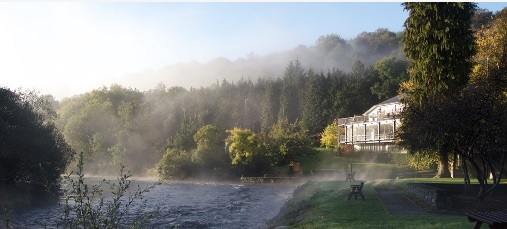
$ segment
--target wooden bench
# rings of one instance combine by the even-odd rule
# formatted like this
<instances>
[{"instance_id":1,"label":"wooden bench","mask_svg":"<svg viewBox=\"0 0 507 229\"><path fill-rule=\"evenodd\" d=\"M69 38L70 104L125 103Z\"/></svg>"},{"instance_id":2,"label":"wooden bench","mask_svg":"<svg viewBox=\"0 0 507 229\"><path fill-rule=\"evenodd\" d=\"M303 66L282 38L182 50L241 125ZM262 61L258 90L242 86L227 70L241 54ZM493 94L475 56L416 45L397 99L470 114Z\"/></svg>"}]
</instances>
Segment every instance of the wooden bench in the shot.
<instances>
[{"instance_id":1,"label":"wooden bench","mask_svg":"<svg viewBox=\"0 0 507 229\"><path fill-rule=\"evenodd\" d=\"M489 228L494 229L507 229L507 213L505 212L465 212L465 213L468 217L469 221L476 222L473 228L474 229L479 229L483 223L489 224Z\"/></svg>"},{"instance_id":2,"label":"wooden bench","mask_svg":"<svg viewBox=\"0 0 507 229\"><path fill-rule=\"evenodd\" d=\"M362 189L364 185L364 181L363 183L362 181L360 185L351 185L350 187L351 189L349 194L347 200L350 200L352 196L353 194L356 201L357 199L357 195L360 195L363 201L365 200L364 195L362 193Z\"/></svg>"},{"instance_id":3,"label":"wooden bench","mask_svg":"<svg viewBox=\"0 0 507 229\"><path fill-rule=\"evenodd\" d=\"M355 181L354 177L355 173L354 171L353 173L351 169L350 171L346 168L345 167L346 181L352 182L350 181Z\"/></svg>"}]
</instances>

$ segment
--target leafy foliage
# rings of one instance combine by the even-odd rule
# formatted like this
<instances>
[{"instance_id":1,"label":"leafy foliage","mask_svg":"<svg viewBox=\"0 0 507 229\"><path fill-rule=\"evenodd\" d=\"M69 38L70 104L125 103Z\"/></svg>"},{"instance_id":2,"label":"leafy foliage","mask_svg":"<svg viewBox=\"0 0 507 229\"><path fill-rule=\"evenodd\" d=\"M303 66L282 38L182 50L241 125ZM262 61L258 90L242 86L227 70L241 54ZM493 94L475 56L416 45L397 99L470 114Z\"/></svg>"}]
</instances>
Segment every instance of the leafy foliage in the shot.
<instances>
[{"instance_id":1,"label":"leafy foliage","mask_svg":"<svg viewBox=\"0 0 507 229\"><path fill-rule=\"evenodd\" d=\"M192 153L192 161L196 164L204 167L207 172L218 171L227 171L231 162L229 157L224 146L225 132L220 130L216 127L212 125L207 125L200 128L194 136L194 139L197 145L197 149Z\"/></svg>"},{"instance_id":2,"label":"leafy foliage","mask_svg":"<svg viewBox=\"0 0 507 229\"><path fill-rule=\"evenodd\" d=\"M299 161L298 158L306 156L312 156L315 152L312 146L310 137L306 130L302 130L298 127L298 123L289 124L288 119L283 119L275 124L268 136L267 143L267 150L272 163L276 165L284 165Z\"/></svg>"},{"instance_id":3,"label":"leafy foliage","mask_svg":"<svg viewBox=\"0 0 507 229\"><path fill-rule=\"evenodd\" d=\"M34 189L48 191L56 194L59 187L59 182L60 174L63 173L74 153L64 140L63 136L56 127L54 122L55 118L54 112L46 99L33 92L15 92L4 88L0 88L0 185L7 185L21 183L31 184Z\"/></svg>"},{"instance_id":4,"label":"leafy foliage","mask_svg":"<svg viewBox=\"0 0 507 229\"><path fill-rule=\"evenodd\" d=\"M432 150L440 156L440 165L437 177L450 177L448 166L448 154L451 149L449 145L448 133L456 130L442 128L449 117L447 113L441 111L447 108L448 99L459 93L467 84L472 66L471 58L475 53L475 47L471 27L471 18L476 7L474 3L461 2L457 3L426 3L408 2L403 4L409 12L409 16L405 22L406 32L403 38L405 52L410 62L409 70L410 78L403 91L408 94L402 101L405 105L402 117L404 123L399 130L402 145L414 151L422 151Z\"/></svg>"},{"instance_id":5,"label":"leafy foliage","mask_svg":"<svg viewBox=\"0 0 507 229\"><path fill-rule=\"evenodd\" d=\"M133 228L149 228L148 222L158 214L159 209L147 213L143 212L146 203L143 194L149 191L153 186L143 189L138 185L137 189L132 195L130 190L132 185L131 175L124 171L125 167L121 165L116 184L109 181L103 180L97 184L89 185L85 182L83 171L83 153L81 153L78 161L77 180L71 178L72 172L64 177L64 187L63 206L64 214L59 224L64 228L122 228L126 227ZM103 198L103 184L108 184L112 194L112 198ZM133 214L137 215L132 221L125 218L127 214ZM140 205L134 213L131 208L139 201L141 201Z\"/></svg>"},{"instance_id":6,"label":"leafy foliage","mask_svg":"<svg viewBox=\"0 0 507 229\"><path fill-rule=\"evenodd\" d=\"M303 94L302 104L301 121L301 127L306 130L308 130L309 134L315 136L322 131L330 120L332 116L329 107L330 109L326 95L326 77L322 74L316 74L310 69L308 72L308 76L307 81L305 85L305 90Z\"/></svg>"},{"instance_id":7,"label":"leafy foliage","mask_svg":"<svg viewBox=\"0 0 507 229\"><path fill-rule=\"evenodd\" d=\"M253 161L255 157L262 153L263 147L264 147L261 140L259 136L258 136L250 130L246 129L233 128L235 129L226 131L230 134L226 141L229 146L229 154L233 165L240 164L248 164Z\"/></svg>"},{"instance_id":8,"label":"leafy foliage","mask_svg":"<svg viewBox=\"0 0 507 229\"><path fill-rule=\"evenodd\" d=\"M400 34L396 34L384 29L380 29L372 33L364 33L353 40L347 41L334 34L321 36L313 47L299 47L294 51L311 53L314 59L302 61L298 59L287 62L285 68L278 61L270 64L280 69L280 75L265 75L253 83L247 76L236 82L230 82L225 78L207 87L185 89L181 87L170 87L160 84L153 89L143 92L117 85L97 89L59 102L58 119L58 127L63 131L65 139L74 150L84 152L84 160L90 165L86 168L97 173L111 172L112 165L129 164L134 174L142 174L151 169L170 151L171 158L183 157L185 162L190 154L189 164L204 172L223 166L206 164L205 158L219 152L222 144L215 149L202 149L195 141L194 137L200 128L210 124L221 130L231 130L237 127L249 129L267 143L269 134L279 121L286 119L291 123L296 123L311 139L310 144L318 145L318 134L337 117L343 117L361 113L379 101L378 92L373 93L372 86L380 84L382 93L387 94L395 93L395 81L388 80L370 65L385 55L393 55L399 60L403 59L400 49ZM319 68L320 73L308 68L315 62L325 62L326 68ZM381 70L389 73L401 71L396 64L386 66ZM375 55L366 55L369 49L374 49ZM234 63L221 60L216 62L229 65ZM383 86L382 81L390 83L386 90ZM347 60L340 60L343 55L347 55ZM263 164L276 164L269 161Z\"/></svg>"},{"instance_id":9,"label":"leafy foliage","mask_svg":"<svg viewBox=\"0 0 507 229\"><path fill-rule=\"evenodd\" d=\"M405 22L406 32L403 38L404 48L407 58L411 61L409 69L410 77L414 87L412 92L413 96L417 96L417 102L422 103L423 101L427 104L427 98L436 99L434 96L445 96L445 93L453 93L458 91L464 87L468 81L469 74L472 64L469 60L475 53L475 49L471 26L471 19L477 4L464 2L431 3L427 2L408 2L403 4L405 9L409 11L409 16Z\"/></svg>"},{"instance_id":10,"label":"leafy foliage","mask_svg":"<svg viewBox=\"0 0 507 229\"><path fill-rule=\"evenodd\" d=\"M326 147L327 148L337 148L338 146L338 139L339 135L337 123L336 121L331 124L330 124L325 128L323 133L321 135L321 140L320 138L321 145Z\"/></svg>"},{"instance_id":11,"label":"leafy foliage","mask_svg":"<svg viewBox=\"0 0 507 229\"><path fill-rule=\"evenodd\" d=\"M157 165L157 171L159 175L162 179L169 179L173 178L180 179L188 178L192 176L194 168L191 158L191 154L184 150L171 149L167 149L164 155Z\"/></svg>"},{"instance_id":12,"label":"leafy foliage","mask_svg":"<svg viewBox=\"0 0 507 229\"><path fill-rule=\"evenodd\" d=\"M373 65L373 69L374 73L378 75L379 81L374 83L371 89L372 93L377 94L379 99L384 100L391 98L395 96L399 93L400 84L408 79L409 77L407 72L408 62L404 60L397 60L394 56L390 56L379 60Z\"/></svg>"}]
</instances>

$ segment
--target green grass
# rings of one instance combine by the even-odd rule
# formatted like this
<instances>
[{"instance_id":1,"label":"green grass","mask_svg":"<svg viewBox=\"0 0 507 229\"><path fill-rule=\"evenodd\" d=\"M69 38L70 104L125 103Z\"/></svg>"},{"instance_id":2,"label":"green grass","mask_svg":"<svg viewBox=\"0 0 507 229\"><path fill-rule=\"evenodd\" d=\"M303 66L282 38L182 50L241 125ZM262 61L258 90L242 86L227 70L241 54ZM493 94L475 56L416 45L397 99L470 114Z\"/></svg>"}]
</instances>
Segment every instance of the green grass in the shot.
<instances>
[{"instance_id":1,"label":"green grass","mask_svg":"<svg viewBox=\"0 0 507 229\"><path fill-rule=\"evenodd\" d=\"M350 183L342 181L310 181L295 192L293 200L292 198L287 205L287 210L284 218L289 220L285 224L292 228L403 228L468 228L473 226L465 216L427 214L429 215L403 215L399 214L393 215L387 213L373 187L377 185L387 185L385 181L378 184L375 182L369 182L364 185L363 192L367 201L357 200L346 201L349 190ZM408 182L393 182L393 184L402 186Z\"/></svg>"},{"instance_id":2,"label":"green grass","mask_svg":"<svg viewBox=\"0 0 507 229\"><path fill-rule=\"evenodd\" d=\"M356 179L371 180L385 178L394 178L399 174L415 172L406 165L399 165L379 163L367 162L360 161L349 158L348 157L338 156L335 150L332 154L329 149L317 148L317 156L300 159L301 169L306 172L311 170L315 171L324 170L335 170L341 174L345 168L350 168L352 165L352 170L356 172Z\"/></svg>"},{"instance_id":3,"label":"green grass","mask_svg":"<svg viewBox=\"0 0 507 229\"><path fill-rule=\"evenodd\" d=\"M363 162L339 156L324 149L318 149L317 157L307 158L300 160L302 171L319 170L328 170L333 169L340 173L351 164L356 174L356 180L362 180L366 181L363 191L367 201L357 200L346 201L350 188L350 183L340 179L340 175L335 179L310 181L295 190L293 198L285 205L277 225L285 225L291 228L359 228L363 229L374 228L412 228L416 229L437 228L470 228L474 225L469 222L465 216L436 214L409 215L397 214L393 215L386 212L375 188L389 188L397 190L401 194L408 194L407 183L452 183L463 184L463 179L410 178L415 172L406 166L377 163ZM397 175L406 179L396 179Z\"/></svg>"}]
</instances>

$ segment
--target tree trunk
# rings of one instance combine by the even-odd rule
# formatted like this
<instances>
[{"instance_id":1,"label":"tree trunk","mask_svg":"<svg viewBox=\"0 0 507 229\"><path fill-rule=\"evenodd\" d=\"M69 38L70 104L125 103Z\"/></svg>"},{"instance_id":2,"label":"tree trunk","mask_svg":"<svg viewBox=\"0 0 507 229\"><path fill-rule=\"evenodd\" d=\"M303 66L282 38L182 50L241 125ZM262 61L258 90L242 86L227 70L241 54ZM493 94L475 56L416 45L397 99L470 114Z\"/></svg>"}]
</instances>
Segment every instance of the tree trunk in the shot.
<instances>
[{"instance_id":1,"label":"tree trunk","mask_svg":"<svg viewBox=\"0 0 507 229\"><path fill-rule=\"evenodd\" d=\"M455 150L453 153L453 159L451 171L451 176L452 178L456 178L457 166L458 163L457 162L458 160L457 153Z\"/></svg>"},{"instance_id":2,"label":"tree trunk","mask_svg":"<svg viewBox=\"0 0 507 229\"><path fill-rule=\"evenodd\" d=\"M439 153L439 165L437 174L433 177L436 178L451 178L451 175L449 169L449 164L448 153L445 147L441 147L439 150L438 155Z\"/></svg>"}]
</instances>

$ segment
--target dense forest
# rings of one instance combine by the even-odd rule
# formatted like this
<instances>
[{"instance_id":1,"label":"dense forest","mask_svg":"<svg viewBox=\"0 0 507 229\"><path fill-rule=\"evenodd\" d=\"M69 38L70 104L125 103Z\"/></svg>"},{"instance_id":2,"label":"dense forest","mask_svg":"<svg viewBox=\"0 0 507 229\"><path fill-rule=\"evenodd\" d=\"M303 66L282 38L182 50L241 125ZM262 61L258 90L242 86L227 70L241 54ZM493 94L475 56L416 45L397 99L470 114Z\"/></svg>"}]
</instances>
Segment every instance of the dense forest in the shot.
<instances>
[{"instance_id":1,"label":"dense forest","mask_svg":"<svg viewBox=\"0 0 507 229\"><path fill-rule=\"evenodd\" d=\"M405 32L392 32L385 29L379 29L373 32L364 32L351 40L345 40L335 34L321 36L312 47L301 46L289 51L290 55L276 54L231 62L225 61L228 67L238 69L256 62L273 65L280 73L264 74L233 81L226 75L220 80L199 88L160 84L154 88L144 91L118 84L101 87L86 93L57 101L50 95L36 95L32 92L14 91L5 88L1 89L0 133L2 160L0 175L4 184L22 182L32 179L42 182L44 178L39 178L35 175L51 171L54 177L66 168L75 168L76 156L72 161L72 155L83 152L87 173L104 174L113 174L122 163L135 175L160 175L165 178L175 177L184 178L200 176L204 174L219 178L268 172L274 166L292 164L300 156L311 154L313 146L318 146L321 133L338 118L361 114L373 105L398 94L401 83L407 81L409 63L404 54L402 42ZM479 9L472 20L472 27L475 31L491 22L493 13ZM27 136L19 132L23 122L33 123L33 130ZM11 180L13 162L22 161L18 169L22 177ZM47 151L33 152L23 147L37 148L46 147ZM33 146L13 139L34 139ZM42 131L51 141L42 141L37 131ZM27 160L37 153L42 157ZM33 122L22 121L21 117L34 120ZM285 56L274 61L275 56ZM20 116L11 111L19 111Z\"/></svg>"},{"instance_id":2,"label":"dense forest","mask_svg":"<svg viewBox=\"0 0 507 229\"><path fill-rule=\"evenodd\" d=\"M320 133L338 117L343 117L362 113L372 105L397 94L398 84L408 78L406 72L407 60L397 58L397 55L378 56L378 60L368 66L362 63L373 61L369 59L355 61L349 73L336 68L329 70L307 68L299 59L292 60L279 68L285 69L281 77L273 78L243 79L236 82L230 82L225 79L207 87L186 89L182 87L159 84L156 88L143 92L118 85L105 86L87 93L62 100L58 104L58 118L57 125L61 129L66 140L76 152L83 152L91 170L100 173L120 164L129 165L129 169L137 174L144 174L147 169L152 169L168 149L177 151L176 155L187 154L192 155L199 147L194 137L201 127L208 125L215 127L224 135L219 141L223 151L226 130L231 130L235 128L248 129L259 137L266 138L272 133L276 125L285 121L287 127L293 125L295 131L302 131L317 145ZM355 40L347 42L335 35L322 36L317 42L316 49L326 50L330 53L340 51L345 46L353 53L398 53L400 49L400 35L383 29L370 33L361 33ZM354 50L349 43L359 43L360 49Z\"/></svg>"}]
</instances>

